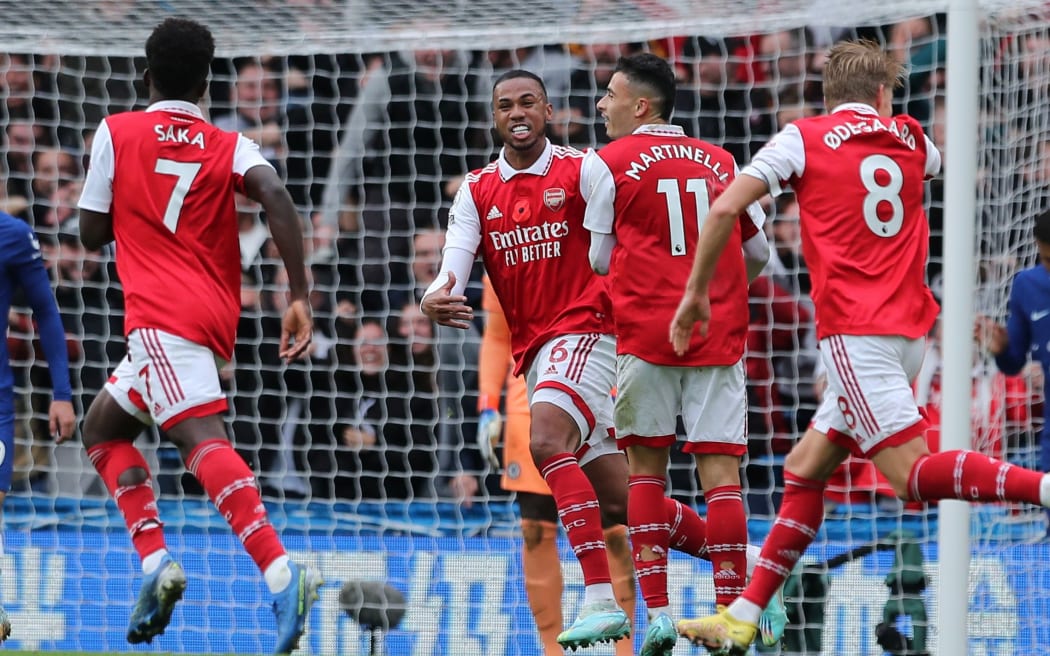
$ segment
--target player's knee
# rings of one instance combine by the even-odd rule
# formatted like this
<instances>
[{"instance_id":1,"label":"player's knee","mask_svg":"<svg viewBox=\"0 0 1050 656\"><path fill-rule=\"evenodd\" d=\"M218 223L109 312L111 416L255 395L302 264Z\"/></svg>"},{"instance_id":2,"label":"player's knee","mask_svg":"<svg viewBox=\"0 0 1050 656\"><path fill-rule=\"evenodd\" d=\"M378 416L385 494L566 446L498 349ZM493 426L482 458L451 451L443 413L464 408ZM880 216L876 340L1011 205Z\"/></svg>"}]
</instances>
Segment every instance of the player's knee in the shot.
<instances>
[{"instance_id":1,"label":"player's knee","mask_svg":"<svg viewBox=\"0 0 1050 656\"><path fill-rule=\"evenodd\" d=\"M548 403L540 403L533 406L531 414L530 439L530 450L534 460L538 467L542 467L544 461L560 453L575 451L580 439L579 429L571 417L558 407Z\"/></svg>"},{"instance_id":2,"label":"player's knee","mask_svg":"<svg viewBox=\"0 0 1050 656\"><path fill-rule=\"evenodd\" d=\"M535 520L522 519L521 525L522 537L525 549L530 551L538 547L543 542L544 536L544 528L543 523Z\"/></svg>"},{"instance_id":3,"label":"player's knee","mask_svg":"<svg viewBox=\"0 0 1050 656\"><path fill-rule=\"evenodd\" d=\"M601 499L600 503L602 514L602 522L603 528L610 528L622 524L627 525L627 506L626 499Z\"/></svg>"},{"instance_id":4,"label":"player's knee","mask_svg":"<svg viewBox=\"0 0 1050 656\"><path fill-rule=\"evenodd\" d=\"M530 440L530 452L534 462L538 468L542 469L544 463L549 459L561 453L570 452L575 450L569 437L558 431L539 431L533 430Z\"/></svg>"}]
</instances>

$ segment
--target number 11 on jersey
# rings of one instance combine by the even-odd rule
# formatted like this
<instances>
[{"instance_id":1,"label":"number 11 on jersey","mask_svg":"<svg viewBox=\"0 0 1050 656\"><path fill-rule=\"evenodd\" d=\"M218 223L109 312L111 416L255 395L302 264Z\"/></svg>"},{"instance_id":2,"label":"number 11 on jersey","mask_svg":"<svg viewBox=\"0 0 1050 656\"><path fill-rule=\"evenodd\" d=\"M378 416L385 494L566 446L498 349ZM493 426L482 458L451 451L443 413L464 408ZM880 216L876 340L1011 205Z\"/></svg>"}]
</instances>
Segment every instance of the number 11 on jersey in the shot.
<instances>
[{"instance_id":1,"label":"number 11 on jersey","mask_svg":"<svg viewBox=\"0 0 1050 656\"><path fill-rule=\"evenodd\" d=\"M658 193L664 194L666 199L670 232L670 248L672 256L681 256L687 253L684 225L684 212L679 187L679 179L659 179L657 185ZM706 179L687 179L685 183L686 192L694 195L698 235L702 227L703 223L709 210L710 204L708 185Z\"/></svg>"}]
</instances>

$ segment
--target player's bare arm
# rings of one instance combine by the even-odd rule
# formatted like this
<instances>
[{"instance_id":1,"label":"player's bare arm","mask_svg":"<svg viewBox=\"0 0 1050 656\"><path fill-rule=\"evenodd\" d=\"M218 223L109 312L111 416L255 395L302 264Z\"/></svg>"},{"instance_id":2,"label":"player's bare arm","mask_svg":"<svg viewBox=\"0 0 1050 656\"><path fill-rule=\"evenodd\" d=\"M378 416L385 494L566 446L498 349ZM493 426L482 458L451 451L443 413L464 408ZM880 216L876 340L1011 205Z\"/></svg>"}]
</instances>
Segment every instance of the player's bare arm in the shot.
<instances>
[{"instance_id":1,"label":"player's bare arm","mask_svg":"<svg viewBox=\"0 0 1050 656\"><path fill-rule=\"evenodd\" d=\"M436 289L428 290L421 302L420 306L423 313L438 324L461 329L468 329L473 318L473 309L466 303L467 299L464 295L454 293L457 280L456 274L452 271L442 272L447 277L443 282L441 275L434 283L442 283Z\"/></svg>"},{"instance_id":2,"label":"player's bare arm","mask_svg":"<svg viewBox=\"0 0 1050 656\"><path fill-rule=\"evenodd\" d=\"M741 175L735 179L713 203L707 215L702 228L692 269L681 302L670 327L670 339L677 354L681 355L686 352L694 328L699 322L701 335L706 336L708 323L710 319L709 285L718 261L740 216L750 204L756 201L768 192L766 182L747 175Z\"/></svg>"},{"instance_id":3,"label":"player's bare arm","mask_svg":"<svg viewBox=\"0 0 1050 656\"><path fill-rule=\"evenodd\" d=\"M305 357L312 339L313 322L309 299L309 286L305 263L301 221L289 193L274 170L267 166L255 166L248 170L244 176L246 196L263 205L266 214L268 227L286 268L289 280L291 301L282 318L282 331L279 349L279 356L287 362Z\"/></svg>"},{"instance_id":4,"label":"player's bare arm","mask_svg":"<svg viewBox=\"0 0 1050 656\"><path fill-rule=\"evenodd\" d=\"M113 223L111 213L103 213L80 208L79 225L80 241L87 250L98 250L114 240Z\"/></svg>"}]
</instances>

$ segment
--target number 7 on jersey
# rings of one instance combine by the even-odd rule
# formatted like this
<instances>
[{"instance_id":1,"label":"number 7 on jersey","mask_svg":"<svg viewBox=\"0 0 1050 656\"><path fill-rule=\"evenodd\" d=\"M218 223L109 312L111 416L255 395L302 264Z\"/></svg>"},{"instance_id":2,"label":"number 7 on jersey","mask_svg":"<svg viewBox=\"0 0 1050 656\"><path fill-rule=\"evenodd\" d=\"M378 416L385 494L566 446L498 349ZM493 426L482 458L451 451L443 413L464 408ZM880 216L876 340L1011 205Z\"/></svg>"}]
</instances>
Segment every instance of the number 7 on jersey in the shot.
<instances>
[{"instance_id":1,"label":"number 7 on jersey","mask_svg":"<svg viewBox=\"0 0 1050 656\"><path fill-rule=\"evenodd\" d=\"M163 224L174 234L176 230L185 198L202 166L200 162L182 162L160 158L156 162L155 169L156 173L175 176L177 180L167 205L163 219Z\"/></svg>"}]
</instances>

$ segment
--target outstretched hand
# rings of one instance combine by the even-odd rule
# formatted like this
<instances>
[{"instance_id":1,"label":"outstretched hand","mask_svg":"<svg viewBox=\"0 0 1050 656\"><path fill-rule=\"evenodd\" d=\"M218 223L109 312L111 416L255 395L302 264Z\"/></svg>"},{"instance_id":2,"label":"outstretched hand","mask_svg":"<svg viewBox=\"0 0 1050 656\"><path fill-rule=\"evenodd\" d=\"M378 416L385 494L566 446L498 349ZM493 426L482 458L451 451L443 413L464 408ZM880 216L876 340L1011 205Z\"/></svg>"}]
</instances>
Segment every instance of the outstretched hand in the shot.
<instances>
[{"instance_id":1,"label":"outstretched hand","mask_svg":"<svg viewBox=\"0 0 1050 656\"><path fill-rule=\"evenodd\" d=\"M683 356L688 349L695 325L699 323L700 335L706 338L711 315L710 299L707 293L700 294L686 291L681 301L670 326L669 339L677 355Z\"/></svg>"},{"instance_id":2,"label":"outstretched hand","mask_svg":"<svg viewBox=\"0 0 1050 656\"><path fill-rule=\"evenodd\" d=\"M55 400L50 404L49 415L49 428L51 435L55 437L56 442L60 444L68 440L73 436L76 420L75 414L72 402L66 401Z\"/></svg>"},{"instance_id":3,"label":"outstretched hand","mask_svg":"<svg viewBox=\"0 0 1050 656\"><path fill-rule=\"evenodd\" d=\"M282 317L279 356L287 363L301 358L305 356L312 341L313 322L311 309L305 300L298 299L291 302Z\"/></svg>"},{"instance_id":4,"label":"outstretched hand","mask_svg":"<svg viewBox=\"0 0 1050 656\"><path fill-rule=\"evenodd\" d=\"M440 325L462 329L468 329L474 317L473 310L466 302L466 296L451 294L456 282L455 273L447 271L448 280L445 285L425 296L421 303L421 309L426 316Z\"/></svg>"}]
</instances>

